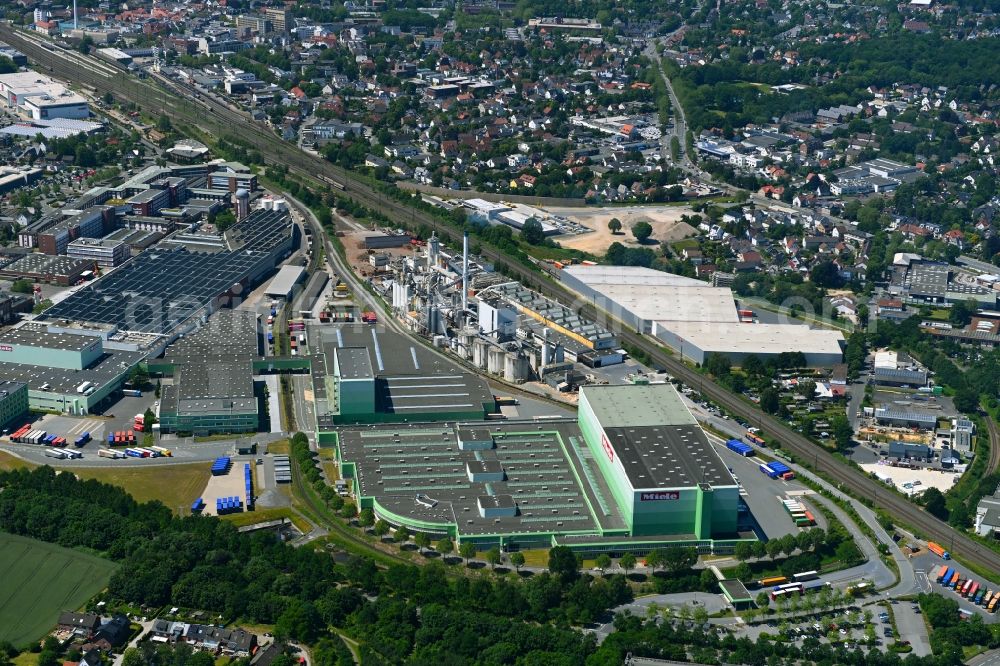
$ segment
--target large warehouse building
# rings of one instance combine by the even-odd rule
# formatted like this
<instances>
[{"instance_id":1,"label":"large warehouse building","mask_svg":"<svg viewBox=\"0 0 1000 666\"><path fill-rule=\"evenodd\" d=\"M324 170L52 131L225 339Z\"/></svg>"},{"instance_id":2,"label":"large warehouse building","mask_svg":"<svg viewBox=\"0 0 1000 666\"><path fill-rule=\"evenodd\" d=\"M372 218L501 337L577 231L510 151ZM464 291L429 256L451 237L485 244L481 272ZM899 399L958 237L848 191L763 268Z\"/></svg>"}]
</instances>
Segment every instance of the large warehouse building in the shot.
<instances>
[{"instance_id":1,"label":"large warehouse building","mask_svg":"<svg viewBox=\"0 0 1000 666\"><path fill-rule=\"evenodd\" d=\"M124 349L112 349L105 346L106 339L102 330L68 329L62 330L37 322L29 322L19 327L5 331L0 336L0 379L27 384L29 405L33 409L84 415L111 401L118 393L129 373L145 357L143 352Z\"/></svg>"},{"instance_id":2,"label":"large warehouse building","mask_svg":"<svg viewBox=\"0 0 1000 666\"><path fill-rule=\"evenodd\" d=\"M654 336L675 350L685 359L701 364L709 354L723 354L738 366L747 356L754 355L765 361L784 352L802 351L809 366L832 366L842 361L843 336L840 332L795 324L741 323L730 288L714 287L702 281L641 267L585 266L564 267L559 277L571 289L635 330Z\"/></svg>"},{"instance_id":3,"label":"large warehouse building","mask_svg":"<svg viewBox=\"0 0 1000 666\"><path fill-rule=\"evenodd\" d=\"M705 434L671 384L581 387L578 419L586 442L602 470L633 536L660 535L691 535L697 539L708 539L718 534L733 535L736 531L739 489L731 473L709 443Z\"/></svg>"},{"instance_id":4,"label":"large warehouse building","mask_svg":"<svg viewBox=\"0 0 1000 666\"><path fill-rule=\"evenodd\" d=\"M172 376L173 380L163 386L159 419L161 431L205 435L256 432L259 426L259 407L254 381L254 361L259 358L258 323L256 312L241 310L222 310L211 317L205 325L172 345L162 359L149 362L150 371Z\"/></svg>"},{"instance_id":5,"label":"large warehouse building","mask_svg":"<svg viewBox=\"0 0 1000 666\"><path fill-rule=\"evenodd\" d=\"M645 551L667 544L693 544L706 551L727 552L737 540L754 536L737 532L739 491L735 480L681 400L672 385L589 386L582 389L578 420L519 421L435 424L431 422L336 429L335 443L343 475L351 480L360 505L393 525L476 543L478 547L545 548L561 543L583 553Z\"/></svg>"}]
</instances>

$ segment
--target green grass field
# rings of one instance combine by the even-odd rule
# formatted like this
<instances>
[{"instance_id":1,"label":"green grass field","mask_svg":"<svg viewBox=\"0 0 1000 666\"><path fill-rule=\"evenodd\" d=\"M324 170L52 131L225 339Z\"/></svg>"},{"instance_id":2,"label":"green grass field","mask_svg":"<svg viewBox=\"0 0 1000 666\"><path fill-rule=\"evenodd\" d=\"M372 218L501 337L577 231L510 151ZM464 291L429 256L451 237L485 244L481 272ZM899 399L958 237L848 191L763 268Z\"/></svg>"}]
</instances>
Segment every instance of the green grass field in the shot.
<instances>
[{"instance_id":1,"label":"green grass field","mask_svg":"<svg viewBox=\"0 0 1000 666\"><path fill-rule=\"evenodd\" d=\"M0 588L0 640L8 640L19 648L38 640L53 628L60 612L64 610L75 610L106 586L116 565L106 560L51 544L5 533L0 533L0 579L7 581Z\"/></svg>"}]
</instances>

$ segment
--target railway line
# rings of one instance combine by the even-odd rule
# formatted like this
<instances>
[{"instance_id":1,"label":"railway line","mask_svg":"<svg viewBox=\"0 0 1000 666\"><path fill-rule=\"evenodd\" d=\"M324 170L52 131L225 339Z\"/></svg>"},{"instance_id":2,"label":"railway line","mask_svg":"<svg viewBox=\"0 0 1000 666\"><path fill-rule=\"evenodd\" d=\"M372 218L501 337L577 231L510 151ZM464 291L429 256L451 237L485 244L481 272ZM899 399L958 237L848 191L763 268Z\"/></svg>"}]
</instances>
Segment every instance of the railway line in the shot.
<instances>
[{"instance_id":1,"label":"railway line","mask_svg":"<svg viewBox=\"0 0 1000 666\"><path fill-rule=\"evenodd\" d=\"M986 421L988 429L989 441L989 456L984 476L990 475L997 471L1000 466L1000 430L991 415L987 414Z\"/></svg>"},{"instance_id":2,"label":"railway line","mask_svg":"<svg viewBox=\"0 0 1000 666\"><path fill-rule=\"evenodd\" d=\"M57 55L26 38L8 24L0 23L0 37L57 76L131 102L148 112L158 114L169 107L174 123L186 122L216 136L234 134L266 156L268 163L282 164L299 176L333 185L341 194L397 220L406 219L450 235L456 233L454 228L423 212L386 197L345 170L304 152L277 137L265 126L249 119L247 115L205 94L194 100L191 92L160 76L157 80L165 88L121 74L110 77L97 68L85 65L91 58L76 56L71 60ZM929 538L948 546L954 555L987 571L1000 572L1000 554L934 517L866 475L841 463L828 452L778 420L746 402L740 397L713 383L653 342L618 323L616 327L620 340L648 354L652 362L730 411L758 424L801 460L809 461L813 468L856 496L865 498L897 520L918 529ZM485 246L481 253L488 259L504 263L525 284L558 301L571 304L578 299L560 284L525 266L510 262L500 253ZM585 304L576 309L582 316L601 321L615 321L592 305ZM1000 445L991 448L991 457L1000 455Z\"/></svg>"}]
</instances>

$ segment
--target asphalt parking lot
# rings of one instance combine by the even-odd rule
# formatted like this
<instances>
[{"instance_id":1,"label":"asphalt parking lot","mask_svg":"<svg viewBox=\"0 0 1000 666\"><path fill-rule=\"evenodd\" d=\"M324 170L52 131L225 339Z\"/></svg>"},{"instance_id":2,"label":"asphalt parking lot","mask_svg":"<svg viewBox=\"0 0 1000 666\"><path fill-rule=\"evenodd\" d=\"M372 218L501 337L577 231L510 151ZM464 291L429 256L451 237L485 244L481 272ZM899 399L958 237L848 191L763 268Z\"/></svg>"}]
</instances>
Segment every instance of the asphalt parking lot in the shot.
<instances>
[{"instance_id":1,"label":"asphalt parking lot","mask_svg":"<svg viewBox=\"0 0 1000 666\"><path fill-rule=\"evenodd\" d=\"M789 492L796 493L808 490L797 482L771 479L759 471L759 463L750 458L738 455L726 448L724 444L715 443L715 447L725 464L731 468L742 487L741 496L747 505L757 524L768 539L779 538L787 534L796 534L800 531L791 518L781 505L779 499L785 497Z\"/></svg>"},{"instance_id":2,"label":"asphalt parking lot","mask_svg":"<svg viewBox=\"0 0 1000 666\"><path fill-rule=\"evenodd\" d=\"M960 608L968 612L980 615L984 621L990 624L1000 622L1000 613L990 613L985 609L972 603L954 591L939 584L936 579L937 574L943 564L953 567L959 572L962 579L971 579L991 590L998 590L997 585L990 583L985 583L984 579L972 573L960 564L953 561L946 561L927 551L923 551L911 558L918 580L922 583L926 579L931 591L958 602Z\"/></svg>"}]
</instances>

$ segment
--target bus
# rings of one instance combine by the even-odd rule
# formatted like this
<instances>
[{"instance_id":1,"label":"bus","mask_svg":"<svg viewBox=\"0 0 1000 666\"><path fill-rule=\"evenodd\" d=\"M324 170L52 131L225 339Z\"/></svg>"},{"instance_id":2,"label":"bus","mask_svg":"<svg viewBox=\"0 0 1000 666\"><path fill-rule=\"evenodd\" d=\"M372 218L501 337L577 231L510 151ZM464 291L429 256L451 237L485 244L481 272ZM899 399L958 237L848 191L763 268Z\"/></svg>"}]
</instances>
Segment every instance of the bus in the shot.
<instances>
[{"instance_id":1,"label":"bus","mask_svg":"<svg viewBox=\"0 0 1000 666\"><path fill-rule=\"evenodd\" d=\"M757 584L761 587L771 587L777 585L784 584L788 582L787 578L783 576L772 577L766 578L759 580Z\"/></svg>"},{"instance_id":2,"label":"bus","mask_svg":"<svg viewBox=\"0 0 1000 666\"><path fill-rule=\"evenodd\" d=\"M781 585L773 587L770 593L770 598L773 601L781 597L788 596L799 595L802 593L803 587L801 583L790 583L792 584Z\"/></svg>"},{"instance_id":3,"label":"bus","mask_svg":"<svg viewBox=\"0 0 1000 666\"><path fill-rule=\"evenodd\" d=\"M796 582L804 582L813 580L817 579L819 575L817 571L809 571L793 574L792 579Z\"/></svg>"}]
</instances>

